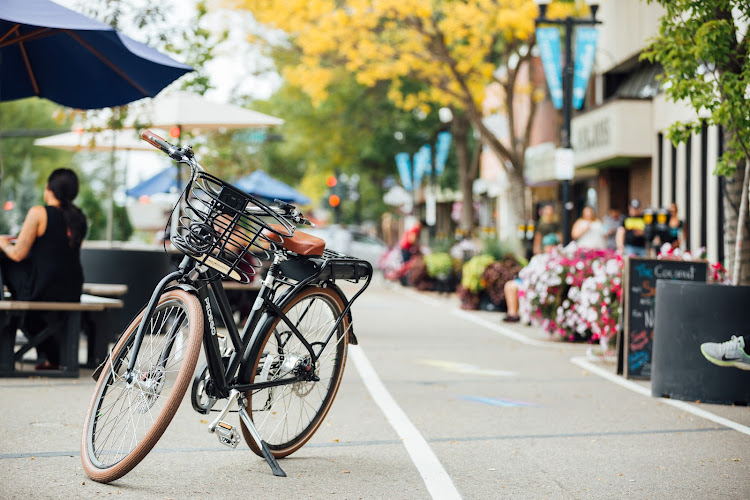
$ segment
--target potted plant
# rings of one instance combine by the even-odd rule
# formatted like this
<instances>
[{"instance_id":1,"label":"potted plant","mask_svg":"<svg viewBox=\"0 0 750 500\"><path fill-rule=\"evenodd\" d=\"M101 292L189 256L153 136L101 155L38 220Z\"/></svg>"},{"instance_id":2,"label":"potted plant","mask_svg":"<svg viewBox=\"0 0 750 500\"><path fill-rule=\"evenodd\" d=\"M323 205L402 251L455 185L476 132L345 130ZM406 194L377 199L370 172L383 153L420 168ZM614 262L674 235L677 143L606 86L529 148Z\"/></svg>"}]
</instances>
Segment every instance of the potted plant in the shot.
<instances>
[{"instance_id":1,"label":"potted plant","mask_svg":"<svg viewBox=\"0 0 750 500\"><path fill-rule=\"evenodd\" d=\"M426 256L416 255L409 261L410 266L408 276L408 284L421 291L433 290L435 287L435 282L429 274L426 263L425 262Z\"/></svg>"},{"instance_id":2,"label":"potted plant","mask_svg":"<svg viewBox=\"0 0 750 500\"><path fill-rule=\"evenodd\" d=\"M616 334L619 327L620 303L622 288L621 278L623 262L621 258L608 250L579 249L574 245L533 256L528 266L519 273L522 281L519 293L521 316L541 325L551 334L567 341L596 341L605 342Z\"/></svg>"},{"instance_id":3,"label":"potted plant","mask_svg":"<svg viewBox=\"0 0 750 500\"><path fill-rule=\"evenodd\" d=\"M444 292L449 293L455 291L454 274L453 270L454 266L452 257L448 253L442 252L437 252L431 254L425 255L424 260L427 273L435 282L435 290L439 292Z\"/></svg>"},{"instance_id":4,"label":"potted plant","mask_svg":"<svg viewBox=\"0 0 750 500\"><path fill-rule=\"evenodd\" d=\"M479 309L480 294L485 288L485 283L482 278L484 272L488 265L494 261L493 256L484 254L473 257L462 266L462 273L461 284L458 290L458 294L461 301L461 307L465 309Z\"/></svg>"},{"instance_id":5,"label":"potted plant","mask_svg":"<svg viewBox=\"0 0 750 500\"><path fill-rule=\"evenodd\" d=\"M487 304L486 310L504 310L505 306L505 293L504 288L506 283L516 277L522 268L522 265L518 262L514 256L507 253L503 259L490 263L483 272L482 278L485 284L485 293Z\"/></svg>"}]
</instances>

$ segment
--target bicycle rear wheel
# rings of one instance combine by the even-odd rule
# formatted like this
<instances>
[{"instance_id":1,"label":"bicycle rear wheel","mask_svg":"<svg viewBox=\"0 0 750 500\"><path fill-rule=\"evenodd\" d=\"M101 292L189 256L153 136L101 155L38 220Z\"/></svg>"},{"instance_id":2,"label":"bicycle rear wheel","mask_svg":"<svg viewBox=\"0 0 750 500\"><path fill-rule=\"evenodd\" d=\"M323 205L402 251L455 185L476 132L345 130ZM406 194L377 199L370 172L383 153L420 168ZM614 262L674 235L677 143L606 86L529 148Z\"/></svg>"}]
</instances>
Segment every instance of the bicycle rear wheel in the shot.
<instances>
[{"instance_id":1,"label":"bicycle rear wheel","mask_svg":"<svg viewBox=\"0 0 750 500\"><path fill-rule=\"evenodd\" d=\"M148 453L158 441L176 412L191 380L200 350L203 330L203 312L197 297L182 290L172 290L162 295L154 312L146 321L143 340L136 358L134 370L136 377L129 385L123 377L130 362L136 333L144 315L144 310L132 321L114 347L101 373L86 414L81 443L81 456L84 470L93 480L106 483L118 479L134 468Z\"/></svg>"},{"instance_id":2,"label":"bicycle rear wheel","mask_svg":"<svg viewBox=\"0 0 750 500\"><path fill-rule=\"evenodd\" d=\"M344 317L329 341L323 344L344 309L342 297L330 288L309 287L293 297L283 310L291 322L320 355L313 369L317 380L303 381L245 393L248 404L247 410L262 439L267 443L272 454L277 458L285 457L296 451L308 441L316 431L330 408L339 387L343 374L347 355L349 322L348 317ZM309 351L281 318L272 318L267 325L253 349L250 359L254 359L248 379L250 383L279 380L293 376L297 371L305 369L305 364L310 361ZM256 455L263 456L243 422L241 426L245 440Z\"/></svg>"}]
</instances>

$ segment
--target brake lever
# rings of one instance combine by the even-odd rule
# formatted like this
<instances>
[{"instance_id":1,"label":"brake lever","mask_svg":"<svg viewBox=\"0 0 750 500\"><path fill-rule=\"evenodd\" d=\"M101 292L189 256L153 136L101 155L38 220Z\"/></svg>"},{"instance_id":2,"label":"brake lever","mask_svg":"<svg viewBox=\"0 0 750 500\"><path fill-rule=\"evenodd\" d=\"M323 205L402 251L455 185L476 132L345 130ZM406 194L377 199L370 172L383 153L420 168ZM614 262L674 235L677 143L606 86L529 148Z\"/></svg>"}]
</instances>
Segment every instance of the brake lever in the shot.
<instances>
[{"instance_id":1,"label":"brake lever","mask_svg":"<svg viewBox=\"0 0 750 500\"><path fill-rule=\"evenodd\" d=\"M288 217L292 220L297 224L309 225L311 227L315 227L315 224L308 220L304 216L295 206L291 204L278 199L274 199L274 203L282 210L284 211L284 215Z\"/></svg>"},{"instance_id":2,"label":"brake lever","mask_svg":"<svg viewBox=\"0 0 750 500\"><path fill-rule=\"evenodd\" d=\"M296 207L295 206L283 201L278 199L274 199L274 203L287 213L292 213L296 211Z\"/></svg>"}]
</instances>

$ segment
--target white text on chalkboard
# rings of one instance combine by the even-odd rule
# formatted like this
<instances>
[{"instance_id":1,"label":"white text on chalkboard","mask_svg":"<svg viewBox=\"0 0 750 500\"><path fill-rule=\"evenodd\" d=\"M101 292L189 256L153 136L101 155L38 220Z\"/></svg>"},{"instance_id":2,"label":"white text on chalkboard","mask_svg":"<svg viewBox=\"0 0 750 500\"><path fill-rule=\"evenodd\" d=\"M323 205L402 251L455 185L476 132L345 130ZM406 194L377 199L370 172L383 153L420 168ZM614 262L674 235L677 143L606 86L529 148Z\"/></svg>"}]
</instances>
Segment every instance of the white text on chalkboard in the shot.
<instances>
[{"instance_id":1,"label":"white text on chalkboard","mask_svg":"<svg viewBox=\"0 0 750 500\"><path fill-rule=\"evenodd\" d=\"M695 267L691 266L687 269L672 269L659 264L654 267L654 276L658 279L668 279L689 280L691 281L695 279Z\"/></svg>"}]
</instances>

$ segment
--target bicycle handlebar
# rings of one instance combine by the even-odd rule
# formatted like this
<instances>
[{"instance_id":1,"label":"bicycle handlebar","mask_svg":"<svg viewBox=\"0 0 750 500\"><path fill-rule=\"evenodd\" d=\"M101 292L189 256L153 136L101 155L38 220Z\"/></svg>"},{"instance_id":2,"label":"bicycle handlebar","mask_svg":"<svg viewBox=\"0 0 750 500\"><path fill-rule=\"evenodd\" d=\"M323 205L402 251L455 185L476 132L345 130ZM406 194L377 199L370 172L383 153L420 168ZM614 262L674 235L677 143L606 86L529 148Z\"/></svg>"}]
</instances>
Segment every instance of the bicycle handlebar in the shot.
<instances>
[{"instance_id":1,"label":"bicycle handlebar","mask_svg":"<svg viewBox=\"0 0 750 500\"><path fill-rule=\"evenodd\" d=\"M142 139L163 152L175 161L185 161L185 156L187 156L189 162L192 158L192 152L189 145L183 149L169 143L158 135L148 130L144 130L141 135ZM279 206L271 209L275 211L299 224L309 225L315 228L315 224L305 218L303 214L297 210L295 206L277 199L273 201ZM196 168L202 170L196 162L192 161L191 164ZM252 209L247 212L253 213Z\"/></svg>"},{"instance_id":2,"label":"bicycle handlebar","mask_svg":"<svg viewBox=\"0 0 750 500\"><path fill-rule=\"evenodd\" d=\"M182 160L183 154L181 149L169 143L159 136L149 130L145 130L141 135L142 139L158 149L159 149L165 153L171 158L175 160Z\"/></svg>"}]
</instances>

